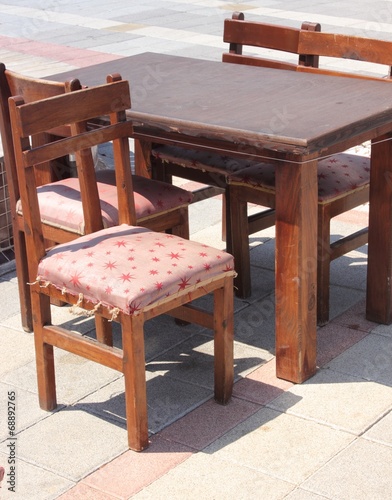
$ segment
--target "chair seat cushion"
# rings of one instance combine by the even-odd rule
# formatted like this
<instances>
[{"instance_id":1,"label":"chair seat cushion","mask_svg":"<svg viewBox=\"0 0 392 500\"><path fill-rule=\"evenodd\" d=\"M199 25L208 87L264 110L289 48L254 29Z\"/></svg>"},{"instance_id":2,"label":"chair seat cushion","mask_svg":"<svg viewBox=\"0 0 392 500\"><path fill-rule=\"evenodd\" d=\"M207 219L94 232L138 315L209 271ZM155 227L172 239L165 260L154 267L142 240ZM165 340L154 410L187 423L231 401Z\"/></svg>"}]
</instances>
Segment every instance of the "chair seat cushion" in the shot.
<instances>
[{"instance_id":1,"label":"chair seat cushion","mask_svg":"<svg viewBox=\"0 0 392 500\"><path fill-rule=\"evenodd\" d=\"M187 149L175 146L159 145L152 148L152 155L164 162L169 163L173 163L188 168L195 168L203 171L217 173L221 175L228 175L232 173L240 171L251 166L258 165L250 160L241 159L212 153L204 151Z\"/></svg>"},{"instance_id":2,"label":"chair seat cushion","mask_svg":"<svg viewBox=\"0 0 392 500\"><path fill-rule=\"evenodd\" d=\"M42 186L37 189L42 220L48 225L66 230L80 235L84 234L84 221L78 178L70 178ZM186 206L192 201L192 194L188 191L164 182L157 181L134 175L133 180L136 214L138 222L145 220L157 214L173 210L182 206ZM97 172L98 187L104 227L110 227L118 223L117 191L115 185L114 170L102 170ZM17 205L17 213L22 214L20 200Z\"/></svg>"},{"instance_id":3,"label":"chair seat cushion","mask_svg":"<svg viewBox=\"0 0 392 500\"><path fill-rule=\"evenodd\" d=\"M234 259L230 254L197 242L186 240L179 237L163 233L159 233L137 226L120 225L83 236L69 243L61 244L50 250L40 263L38 269L38 281L52 284L57 288L75 296L82 296L95 304L101 303L106 306L133 314L151 305L175 295L189 292L204 282L208 282L227 273L234 275Z\"/></svg>"},{"instance_id":4,"label":"chair seat cushion","mask_svg":"<svg viewBox=\"0 0 392 500\"><path fill-rule=\"evenodd\" d=\"M318 166L318 199L319 203L329 202L344 196L346 193L361 189L368 185L370 181L370 158L359 155L344 153L340 153L319 161ZM270 192L275 192L275 165L266 163L252 166L233 174L228 177L228 184L242 184Z\"/></svg>"}]
</instances>

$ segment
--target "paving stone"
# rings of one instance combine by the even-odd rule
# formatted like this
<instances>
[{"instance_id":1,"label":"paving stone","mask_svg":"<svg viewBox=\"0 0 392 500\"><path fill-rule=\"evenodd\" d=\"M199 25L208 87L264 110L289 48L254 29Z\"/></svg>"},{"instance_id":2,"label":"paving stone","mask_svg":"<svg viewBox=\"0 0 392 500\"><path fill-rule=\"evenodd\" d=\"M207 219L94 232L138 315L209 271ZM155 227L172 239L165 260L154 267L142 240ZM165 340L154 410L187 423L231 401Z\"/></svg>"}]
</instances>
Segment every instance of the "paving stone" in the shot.
<instances>
[{"instance_id":1,"label":"paving stone","mask_svg":"<svg viewBox=\"0 0 392 500\"><path fill-rule=\"evenodd\" d=\"M385 499L389 497L392 490L392 476L390 472L390 466L392 459L392 447L371 442L364 439L358 439L330 461L327 465L318 471L303 484L303 488L330 498L343 498L349 500Z\"/></svg>"},{"instance_id":2,"label":"paving stone","mask_svg":"<svg viewBox=\"0 0 392 500\"><path fill-rule=\"evenodd\" d=\"M348 374L363 378L363 379L377 382L384 385L392 386L392 338L374 334L369 334L359 342L328 363L327 367L340 373Z\"/></svg>"},{"instance_id":3,"label":"paving stone","mask_svg":"<svg viewBox=\"0 0 392 500\"><path fill-rule=\"evenodd\" d=\"M340 429L354 434L359 435L376 422L381 414L385 413L392 406L392 392L389 387L351 375L345 375L329 369L322 369L306 382L294 386L269 404L274 409L297 415L306 419L319 422L332 428ZM296 399L296 403L292 404L293 399Z\"/></svg>"},{"instance_id":4,"label":"paving stone","mask_svg":"<svg viewBox=\"0 0 392 500\"><path fill-rule=\"evenodd\" d=\"M155 369L161 371L171 378L189 382L212 389L214 385L214 364L213 341L206 337L199 335L195 335L186 341L158 357L147 365L147 370L151 371ZM235 342L234 351L235 378L242 376L269 360L273 357L268 351L264 351L250 347L244 343L240 342Z\"/></svg>"},{"instance_id":5,"label":"paving stone","mask_svg":"<svg viewBox=\"0 0 392 500\"><path fill-rule=\"evenodd\" d=\"M18 456L25 461L33 463L38 467L45 469L72 481L77 481L114 458L128 449L127 442L127 434L124 428L116 424L114 420L104 420L95 415L90 414L78 408L67 407L22 432L18 437Z\"/></svg>"},{"instance_id":6,"label":"paving stone","mask_svg":"<svg viewBox=\"0 0 392 500\"><path fill-rule=\"evenodd\" d=\"M368 430L362 437L390 446L392 446L392 412L389 412Z\"/></svg>"},{"instance_id":7,"label":"paving stone","mask_svg":"<svg viewBox=\"0 0 392 500\"><path fill-rule=\"evenodd\" d=\"M18 290L17 283L8 281L1 281L1 319L5 319L14 315L20 311Z\"/></svg>"},{"instance_id":8,"label":"paving stone","mask_svg":"<svg viewBox=\"0 0 392 500\"><path fill-rule=\"evenodd\" d=\"M159 435L163 438L172 441L178 442L197 450L201 450L214 441L247 417L260 409L260 405L255 404L245 400L233 397L228 405L221 405L211 399L161 431Z\"/></svg>"},{"instance_id":9,"label":"paving stone","mask_svg":"<svg viewBox=\"0 0 392 500\"><path fill-rule=\"evenodd\" d=\"M214 498L239 499L260 498L261 492L264 498L273 499L282 499L293 489L294 485L262 473L258 470L233 462L217 459L205 453L198 453L168 472L165 476L155 482L133 497L138 500L159 498L163 491L173 500L180 500L186 498L190 500L197 500L201 498ZM226 478L223 482L222 477Z\"/></svg>"},{"instance_id":10,"label":"paving stone","mask_svg":"<svg viewBox=\"0 0 392 500\"><path fill-rule=\"evenodd\" d=\"M32 335L21 330L17 330L0 325L1 351L0 380L4 379L5 374L9 373L31 362L35 359L34 348L34 339ZM12 376L8 380L12 385ZM19 324L20 322L20 316L18 315Z\"/></svg>"},{"instance_id":11,"label":"paving stone","mask_svg":"<svg viewBox=\"0 0 392 500\"><path fill-rule=\"evenodd\" d=\"M9 410L8 400L15 404L15 408L13 405L9 408L16 413L11 416L15 416L15 433L19 433L43 419L51 415L51 413L45 411L40 408L37 394L26 391L6 384L0 383L0 408L6 412ZM7 439L10 437L8 425L8 420L2 416L0 423L0 441Z\"/></svg>"},{"instance_id":12,"label":"paving stone","mask_svg":"<svg viewBox=\"0 0 392 500\"><path fill-rule=\"evenodd\" d=\"M208 454L213 454L216 460L222 460L244 466L294 484L299 484L325 464L334 456L343 449L355 438L351 435L326 426L285 413L281 413L265 408L248 418L204 450ZM291 395L291 400L286 402L288 407L293 407L300 398L295 395Z\"/></svg>"},{"instance_id":13,"label":"paving stone","mask_svg":"<svg viewBox=\"0 0 392 500\"><path fill-rule=\"evenodd\" d=\"M289 500L321 500L326 498L324 497L316 494L305 490L301 488L298 488L289 493L286 498Z\"/></svg>"},{"instance_id":14,"label":"paving stone","mask_svg":"<svg viewBox=\"0 0 392 500\"><path fill-rule=\"evenodd\" d=\"M7 478L6 476L1 486L1 496L2 500L51 500L56 498L62 493L71 487L73 484L70 480L65 478L58 474L49 471L32 463L28 463L23 460L16 459L15 468L15 493L7 488L12 487L11 483L7 484ZM0 453L0 463L5 463L5 460L8 460L8 455ZM6 469L6 475L11 472L9 465Z\"/></svg>"},{"instance_id":15,"label":"paving stone","mask_svg":"<svg viewBox=\"0 0 392 500\"><path fill-rule=\"evenodd\" d=\"M148 422L150 432L155 433L176 420L179 416L187 413L205 401L213 396L213 390L183 381L170 378L164 372L158 370L153 373L146 371L147 388ZM116 419L124 429L126 425L125 408L124 379L122 378L103 387L80 401L77 406L98 415L103 419Z\"/></svg>"},{"instance_id":16,"label":"paving stone","mask_svg":"<svg viewBox=\"0 0 392 500\"><path fill-rule=\"evenodd\" d=\"M119 372L67 352L55 349L55 360L56 380L57 398L58 404L70 404L93 392L102 386L122 376ZM6 374L3 378L3 382L30 392L37 394L36 367L35 360Z\"/></svg>"},{"instance_id":17,"label":"paving stone","mask_svg":"<svg viewBox=\"0 0 392 500\"><path fill-rule=\"evenodd\" d=\"M90 475L83 480L79 485L87 485L108 495L112 495L116 498L126 499L130 498L144 487L150 484L157 479L164 475L174 467L186 460L192 455L193 450L181 444L165 440L157 436L153 436L149 448L142 453L137 453L130 451L124 453L105 466ZM75 498L73 495L68 498Z\"/></svg>"}]
</instances>

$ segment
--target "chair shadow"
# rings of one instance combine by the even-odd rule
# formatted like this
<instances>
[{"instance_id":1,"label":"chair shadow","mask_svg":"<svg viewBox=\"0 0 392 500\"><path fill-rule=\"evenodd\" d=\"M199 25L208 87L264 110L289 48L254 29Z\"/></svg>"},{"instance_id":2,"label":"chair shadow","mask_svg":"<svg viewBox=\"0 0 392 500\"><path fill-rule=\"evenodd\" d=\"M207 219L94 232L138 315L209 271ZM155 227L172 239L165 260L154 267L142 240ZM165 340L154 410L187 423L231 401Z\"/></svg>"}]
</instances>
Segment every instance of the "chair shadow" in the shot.
<instances>
[{"instance_id":1,"label":"chair shadow","mask_svg":"<svg viewBox=\"0 0 392 500\"><path fill-rule=\"evenodd\" d=\"M167 329L171 324L175 341L165 349L151 353L146 359L149 429L152 443L172 425L191 419L187 434L197 436L205 432L205 418L196 419L191 417L197 412L202 412L213 399L213 355L201 352L199 348L207 341L212 341L212 334L192 325L180 328L171 317L165 319ZM126 428L125 407L125 397L123 389L123 377L110 384L105 393L99 394L100 389L95 393L101 400L93 402L94 394L88 396L75 404L64 407L61 411L85 411L122 428ZM274 308L268 308L269 318L263 318L265 329L269 331L266 337L260 336L260 324L253 326L252 322L243 317L236 327L247 323L247 335L235 335L235 341L254 349L255 353L260 354L260 350L274 354ZM246 424L238 427L238 432L230 432L222 442L221 446L225 446L271 421L271 411L262 412L257 416L252 416L265 406L254 403L254 411L241 420L234 420L231 427L226 425L226 420L222 418L222 429L215 434L214 442L246 419ZM273 392L274 398L285 392L264 382L247 379L239 374L252 371L267 361L255 355L235 359L236 369L236 382L250 384L255 392ZM367 256L365 249L359 249L360 256L340 256L339 269L366 264ZM255 304L262 305L267 299L270 303L275 290L271 290L271 295L260 298L253 296L250 301L243 301L244 307L236 312L237 317ZM159 452L183 452L184 442L172 440L166 446L161 444ZM183 354L178 346L193 340L193 347L197 352L197 359L190 362L191 354L188 350ZM291 393L285 397L283 412L294 406L301 398ZM210 418L221 419L222 406L215 404L209 406ZM198 362L201 368L209 367L210 379L201 383L197 366ZM121 347L121 334L115 334L115 345ZM157 335L167 335L167 332L161 332L157 322L154 329L158 331ZM229 412L233 402L225 407ZM220 448L217 443L213 450ZM173 348L174 354L170 352Z\"/></svg>"},{"instance_id":2,"label":"chair shadow","mask_svg":"<svg viewBox=\"0 0 392 500\"><path fill-rule=\"evenodd\" d=\"M213 398L214 386L214 359L212 354L196 352L196 360L192 360L192 353L187 348L184 353L178 348L165 359L165 354L160 355L158 359L146 363L146 380L150 429L154 434L182 415L187 413L207 400ZM66 406L70 409L84 408L88 411L102 418L116 421L123 426L125 422L125 406L124 381L122 377L99 389L73 405ZM235 359L235 381L242 379L240 373L251 370L261 365L264 361L258 357ZM98 402L93 402L94 393L97 398L104 398ZM200 346L208 339L205 337L200 339ZM199 343L194 343L195 349L199 348Z\"/></svg>"},{"instance_id":3,"label":"chair shadow","mask_svg":"<svg viewBox=\"0 0 392 500\"><path fill-rule=\"evenodd\" d=\"M213 333L200 326L191 324L183 326L177 325L172 317L164 315L147 321L145 326L146 368L149 426L151 433L155 434L171 423L213 397L214 379ZM124 381L122 377L107 386L99 389L73 405L66 406L63 411L73 411L81 409L125 428L125 406ZM239 380L243 373L250 372L267 361L263 354L253 349L245 356L242 349L235 357L235 380ZM79 316L73 316L67 321L62 323L65 327L78 330L82 329L85 336L94 337L94 332L87 330L93 326L93 318L84 320ZM122 348L121 329L119 323L113 323L113 337L115 347ZM94 395L100 400L93 401Z\"/></svg>"},{"instance_id":4,"label":"chair shadow","mask_svg":"<svg viewBox=\"0 0 392 500\"><path fill-rule=\"evenodd\" d=\"M215 442L214 451L239 439L271 421L271 411L254 416L265 406L250 403L239 398L232 398L228 405L222 406L214 401L212 391L204 398L189 404L180 397L184 394L176 392L167 393L168 377L164 375L159 376L147 381L147 395L155 394L155 397L148 397L148 414L150 442L150 451L162 453L183 453L186 446L190 450L194 447L194 452L200 451ZM75 411L84 411L121 428L126 429L125 404L125 393L119 390L106 400L95 402L85 402L81 401L75 404L63 407L60 411L70 412ZM253 389L259 391L270 391L277 388L265 383L252 381ZM286 402L287 410L301 399L293 394ZM238 432L227 434L240 424L247 422L238 428ZM220 446L215 443L225 434L225 439ZM172 424L178 428L178 433L169 430ZM195 441L200 442L199 448L191 445ZM238 406L244 406L244 411L238 412ZM277 390L275 396L279 395L284 390ZM229 415L232 408L235 416ZM189 390L192 390L192 384L189 384ZM155 446L159 441L158 450ZM166 436L168 430L170 435Z\"/></svg>"}]
</instances>

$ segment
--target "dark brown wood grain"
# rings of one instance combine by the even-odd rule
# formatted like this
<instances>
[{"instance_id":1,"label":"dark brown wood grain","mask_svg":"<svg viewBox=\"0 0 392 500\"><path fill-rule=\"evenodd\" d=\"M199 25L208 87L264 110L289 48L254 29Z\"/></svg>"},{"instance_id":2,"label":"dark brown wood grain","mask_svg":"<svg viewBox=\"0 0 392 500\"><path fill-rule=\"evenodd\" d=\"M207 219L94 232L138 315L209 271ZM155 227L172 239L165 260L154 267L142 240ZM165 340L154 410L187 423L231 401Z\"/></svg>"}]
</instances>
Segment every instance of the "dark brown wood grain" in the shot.
<instances>
[{"instance_id":1,"label":"dark brown wood grain","mask_svg":"<svg viewBox=\"0 0 392 500\"><path fill-rule=\"evenodd\" d=\"M381 81L377 82L347 78L332 78L326 75L291 72L284 73L276 69L245 66L152 53L145 53L52 76L50 77L59 81L78 76L90 86L100 84L107 73L117 70L131 83L132 108L128 114L129 119L142 126L145 134L152 129L175 135L188 136L190 141L207 140L227 141L229 150L233 142L258 149L262 146L274 150L276 144L290 148L297 147L299 156L315 155L326 152L335 145L340 149L354 145L361 131L366 137L379 135L382 127L388 128L392 110L392 87Z\"/></svg>"}]
</instances>

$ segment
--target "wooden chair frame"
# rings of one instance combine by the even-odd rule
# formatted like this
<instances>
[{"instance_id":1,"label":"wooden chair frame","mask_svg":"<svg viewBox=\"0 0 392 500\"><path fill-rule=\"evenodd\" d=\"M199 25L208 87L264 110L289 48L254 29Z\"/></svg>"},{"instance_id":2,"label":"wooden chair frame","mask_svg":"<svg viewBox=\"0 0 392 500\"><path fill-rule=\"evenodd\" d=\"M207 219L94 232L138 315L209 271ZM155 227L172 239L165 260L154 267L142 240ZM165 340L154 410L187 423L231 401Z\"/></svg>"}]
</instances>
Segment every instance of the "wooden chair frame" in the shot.
<instances>
[{"instance_id":1,"label":"wooden chair frame","mask_svg":"<svg viewBox=\"0 0 392 500\"><path fill-rule=\"evenodd\" d=\"M62 83L32 78L6 69L5 64L0 64L0 128L4 153L5 168L9 192L13 225L13 240L18 283L22 328L27 331L32 331L32 323L30 290L28 284L28 261L25 248L24 217L16 212L16 204L20 197L20 192L16 169L10 124L8 99L12 96L21 95L27 103L81 89L81 85L78 80ZM189 238L188 206L183 206L168 212L155 214L154 216L142 221L143 225L157 231L170 231L184 238ZM59 176L55 172L63 173L65 165L56 159L46 164L41 164L35 168L38 186L59 180ZM44 225L44 235L49 244L65 242L74 238L75 234L65 229L58 228L48 225ZM69 135L69 127L65 126L51 131L51 135L60 137ZM47 139L48 134L35 137L35 145ZM121 79L120 75L111 75L112 81ZM85 228L88 232L88 224Z\"/></svg>"},{"instance_id":2,"label":"wooden chair frame","mask_svg":"<svg viewBox=\"0 0 392 500\"><path fill-rule=\"evenodd\" d=\"M124 373L129 448L139 452L148 446L147 408L143 325L146 320L167 313L186 321L195 322L214 330L214 346L215 399L225 405L231 397L233 381L233 272L207 283L203 281L191 291L187 291L140 311L137 315L118 311L115 315L112 308L57 288L51 283L36 282L32 286L32 303L34 315L34 333L40 405L43 409L52 410L57 406L53 347L57 347ZM20 182L20 193L25 215L27 249L31 260L29 267L30 281L34 282L39 262L44 258L47 252L43 237L43 230L38 203L34 165L75 152L78 172L83 187L81 191L85 216L93 231L102 229L102 220L94 216L100 204L95 177L91 175L94 167L90 156L85 153L93 145L113 140L119 213L119 224L135 225L136 221L130 165L128 137L132 135L132 124L126 121L125 111L131 106L128 82L116 81L103 86L82 90L27 104L19 97L10 98L10 113L14 142L15 156ZM121 324L122 338L122 350L51 324L51 314L50 301L51 297L93 312L107 321L114 319ZM31 147L29 136L71 122L72 136L36 147ZM191 301L209 293L214 293L214 313L210 314L188 305ZM86 122L96 116L109 114L111 124L91 131L86 129Z\"/></svg>"}]
</instances>

